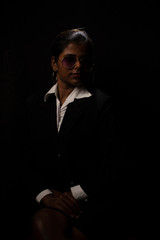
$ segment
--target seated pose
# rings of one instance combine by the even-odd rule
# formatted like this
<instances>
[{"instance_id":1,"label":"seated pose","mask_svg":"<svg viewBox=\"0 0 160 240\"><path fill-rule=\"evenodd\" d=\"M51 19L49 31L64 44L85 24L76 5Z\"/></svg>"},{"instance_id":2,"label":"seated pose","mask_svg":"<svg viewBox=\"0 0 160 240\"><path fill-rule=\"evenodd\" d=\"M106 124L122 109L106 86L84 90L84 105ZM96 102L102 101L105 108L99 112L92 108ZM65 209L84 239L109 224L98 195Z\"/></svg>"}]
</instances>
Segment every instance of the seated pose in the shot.
<instances>
[{"instance_id":1,"label":"seated pose","mask_svg":"<svg viewBox=\"0 0 160 240\"><path fill-rule=\"evenodd\" d=\"M26 209L27 221L31 223L29 233L25 235L25 230L21 239L27 238L34 240L72 240L115 239L119 240L123 235L123 216L120 207L123 197L123 191L121 188L121 179L124 172L123 164L125 156L125 152L121 137L120 127L115 118L112 103L112 98L108 94L97 88L93 80L94 60L93 42L87 33L82 29L73 29L63 31L56 36L53 42L51 53L51 66L53 70L54 85L46 89L41 89L27 98L24 125L25 137L24 146L20 149L21 157L19 165L21 169L19 172L24 194L23 199L23 210Z\"/></svg>"}]
</instances>

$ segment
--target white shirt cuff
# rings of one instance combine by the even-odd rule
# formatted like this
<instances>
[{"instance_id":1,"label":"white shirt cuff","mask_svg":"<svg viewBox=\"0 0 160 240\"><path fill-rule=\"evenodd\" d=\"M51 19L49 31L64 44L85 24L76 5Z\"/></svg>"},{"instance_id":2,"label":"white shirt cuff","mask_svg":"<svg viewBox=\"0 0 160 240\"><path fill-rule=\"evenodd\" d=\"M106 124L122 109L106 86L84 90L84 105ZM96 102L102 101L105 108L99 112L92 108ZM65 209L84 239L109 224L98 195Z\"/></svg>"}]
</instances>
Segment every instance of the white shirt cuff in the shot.
<instances>
[{"instance_id":1,"label":"white shirt cuff","mask_svg":"<svg viewBox=\"0 0 160 240\"><path fill-rule=\"evenodd\" d=\"M88 196L83 190L80 185L76 185L76 186L71 187L71 191L74 198L79 201L82 200L84 200L88 198Z\"/></svg>"},{"instance_id":2,"label":"white shirt cuff","mask_svg":"<svg viewBox=\"0 0 160 240\"><path fill-rule=\"evenodd\" d=\"M81 200L85 200L89 197L88 196L83 190L80 185L76 185L76 186L71 187L71 191L74 198L79 201ZM36 200L39 204L40 202L44 196L49 195L47 194L52 194L52 191L48 189L45 189L36 196Z\"/></svg>"},{"instance_id":3,"label":"white shirt cuff","mask_svg":"<svg viewBox=\"0 0 160 240\"><path fill-rule=\"evenodd\" d=\"M52 193L53 192L48 189L47 189L45 190L44 190L37 195L36 198L36 200L39 204L41 200L44 196L45 196Z\"/></svg>"}]
</instances>

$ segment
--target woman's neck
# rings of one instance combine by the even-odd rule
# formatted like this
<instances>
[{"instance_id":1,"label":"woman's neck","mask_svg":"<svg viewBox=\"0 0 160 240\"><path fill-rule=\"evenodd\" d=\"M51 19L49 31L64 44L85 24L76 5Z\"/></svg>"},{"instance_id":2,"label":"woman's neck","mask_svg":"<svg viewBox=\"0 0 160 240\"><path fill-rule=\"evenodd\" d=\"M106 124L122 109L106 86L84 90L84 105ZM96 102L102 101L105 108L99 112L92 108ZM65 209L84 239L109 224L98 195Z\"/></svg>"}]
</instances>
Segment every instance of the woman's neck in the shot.
<instances>
[{"instance_id":1,"label":"woman's neck","mask_svg":"<svg viewBox=\"0 0 160 240\"><path fill-rule=\"evenodd\" d=\"M57 84L58 96L61 106L62 106L66 99L74 89L75 88L74 86L70 86L61 84L58 82Z\"/></svg>"}]
</instances>

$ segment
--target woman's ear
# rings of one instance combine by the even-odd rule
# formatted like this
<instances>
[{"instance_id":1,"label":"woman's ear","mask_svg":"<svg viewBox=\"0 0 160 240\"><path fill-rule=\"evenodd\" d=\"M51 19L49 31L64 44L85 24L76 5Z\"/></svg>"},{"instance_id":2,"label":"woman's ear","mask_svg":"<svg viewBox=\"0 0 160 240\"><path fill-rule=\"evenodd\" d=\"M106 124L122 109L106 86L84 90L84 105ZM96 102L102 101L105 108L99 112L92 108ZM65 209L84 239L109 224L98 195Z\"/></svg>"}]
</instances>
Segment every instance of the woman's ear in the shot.
<instances>
[{"instance_id":1,"label":"woman's ear","mask_svg":"<svg viewBox=\"0 0 160 240\"><path fill-rule=\"evenodd\" d=\"M56 72L58 69L57 64L55 60L55 59L54 55L52 58L51 56L51 65L54 72Z\"/></svg>"}]
</instances>

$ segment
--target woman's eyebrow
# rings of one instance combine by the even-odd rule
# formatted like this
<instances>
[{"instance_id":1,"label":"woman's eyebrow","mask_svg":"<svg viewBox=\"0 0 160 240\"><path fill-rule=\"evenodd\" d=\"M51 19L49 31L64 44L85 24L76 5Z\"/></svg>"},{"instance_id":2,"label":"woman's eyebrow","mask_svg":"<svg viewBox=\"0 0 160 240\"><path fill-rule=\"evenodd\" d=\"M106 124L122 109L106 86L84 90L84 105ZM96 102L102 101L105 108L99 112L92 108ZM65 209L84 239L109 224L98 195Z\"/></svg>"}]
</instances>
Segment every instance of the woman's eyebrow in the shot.
<instances>
[{"instance_id":1,"label":"woman's eyebrow","mask_svg":"<svg viewBox=\"0 0 160 240\"><path fill-rule=\"evenodd\" d=\"M64 57L76 57L78 55L74 54L65 54ZM79 57L86 57L88 55L86 54L82 55Z\"/></svg>"},{"instance_id":2,"label":"woman's eyebrow","mask_svg":"<svg viewBox=\"0 0 160 240\"><path fill-rule=\"evenodd\" d=\"M76 57L76 55L74 54L65 54L64 57L71 57L69 56L74 57L72 56Z\"/></svg>"}]
</instances>

